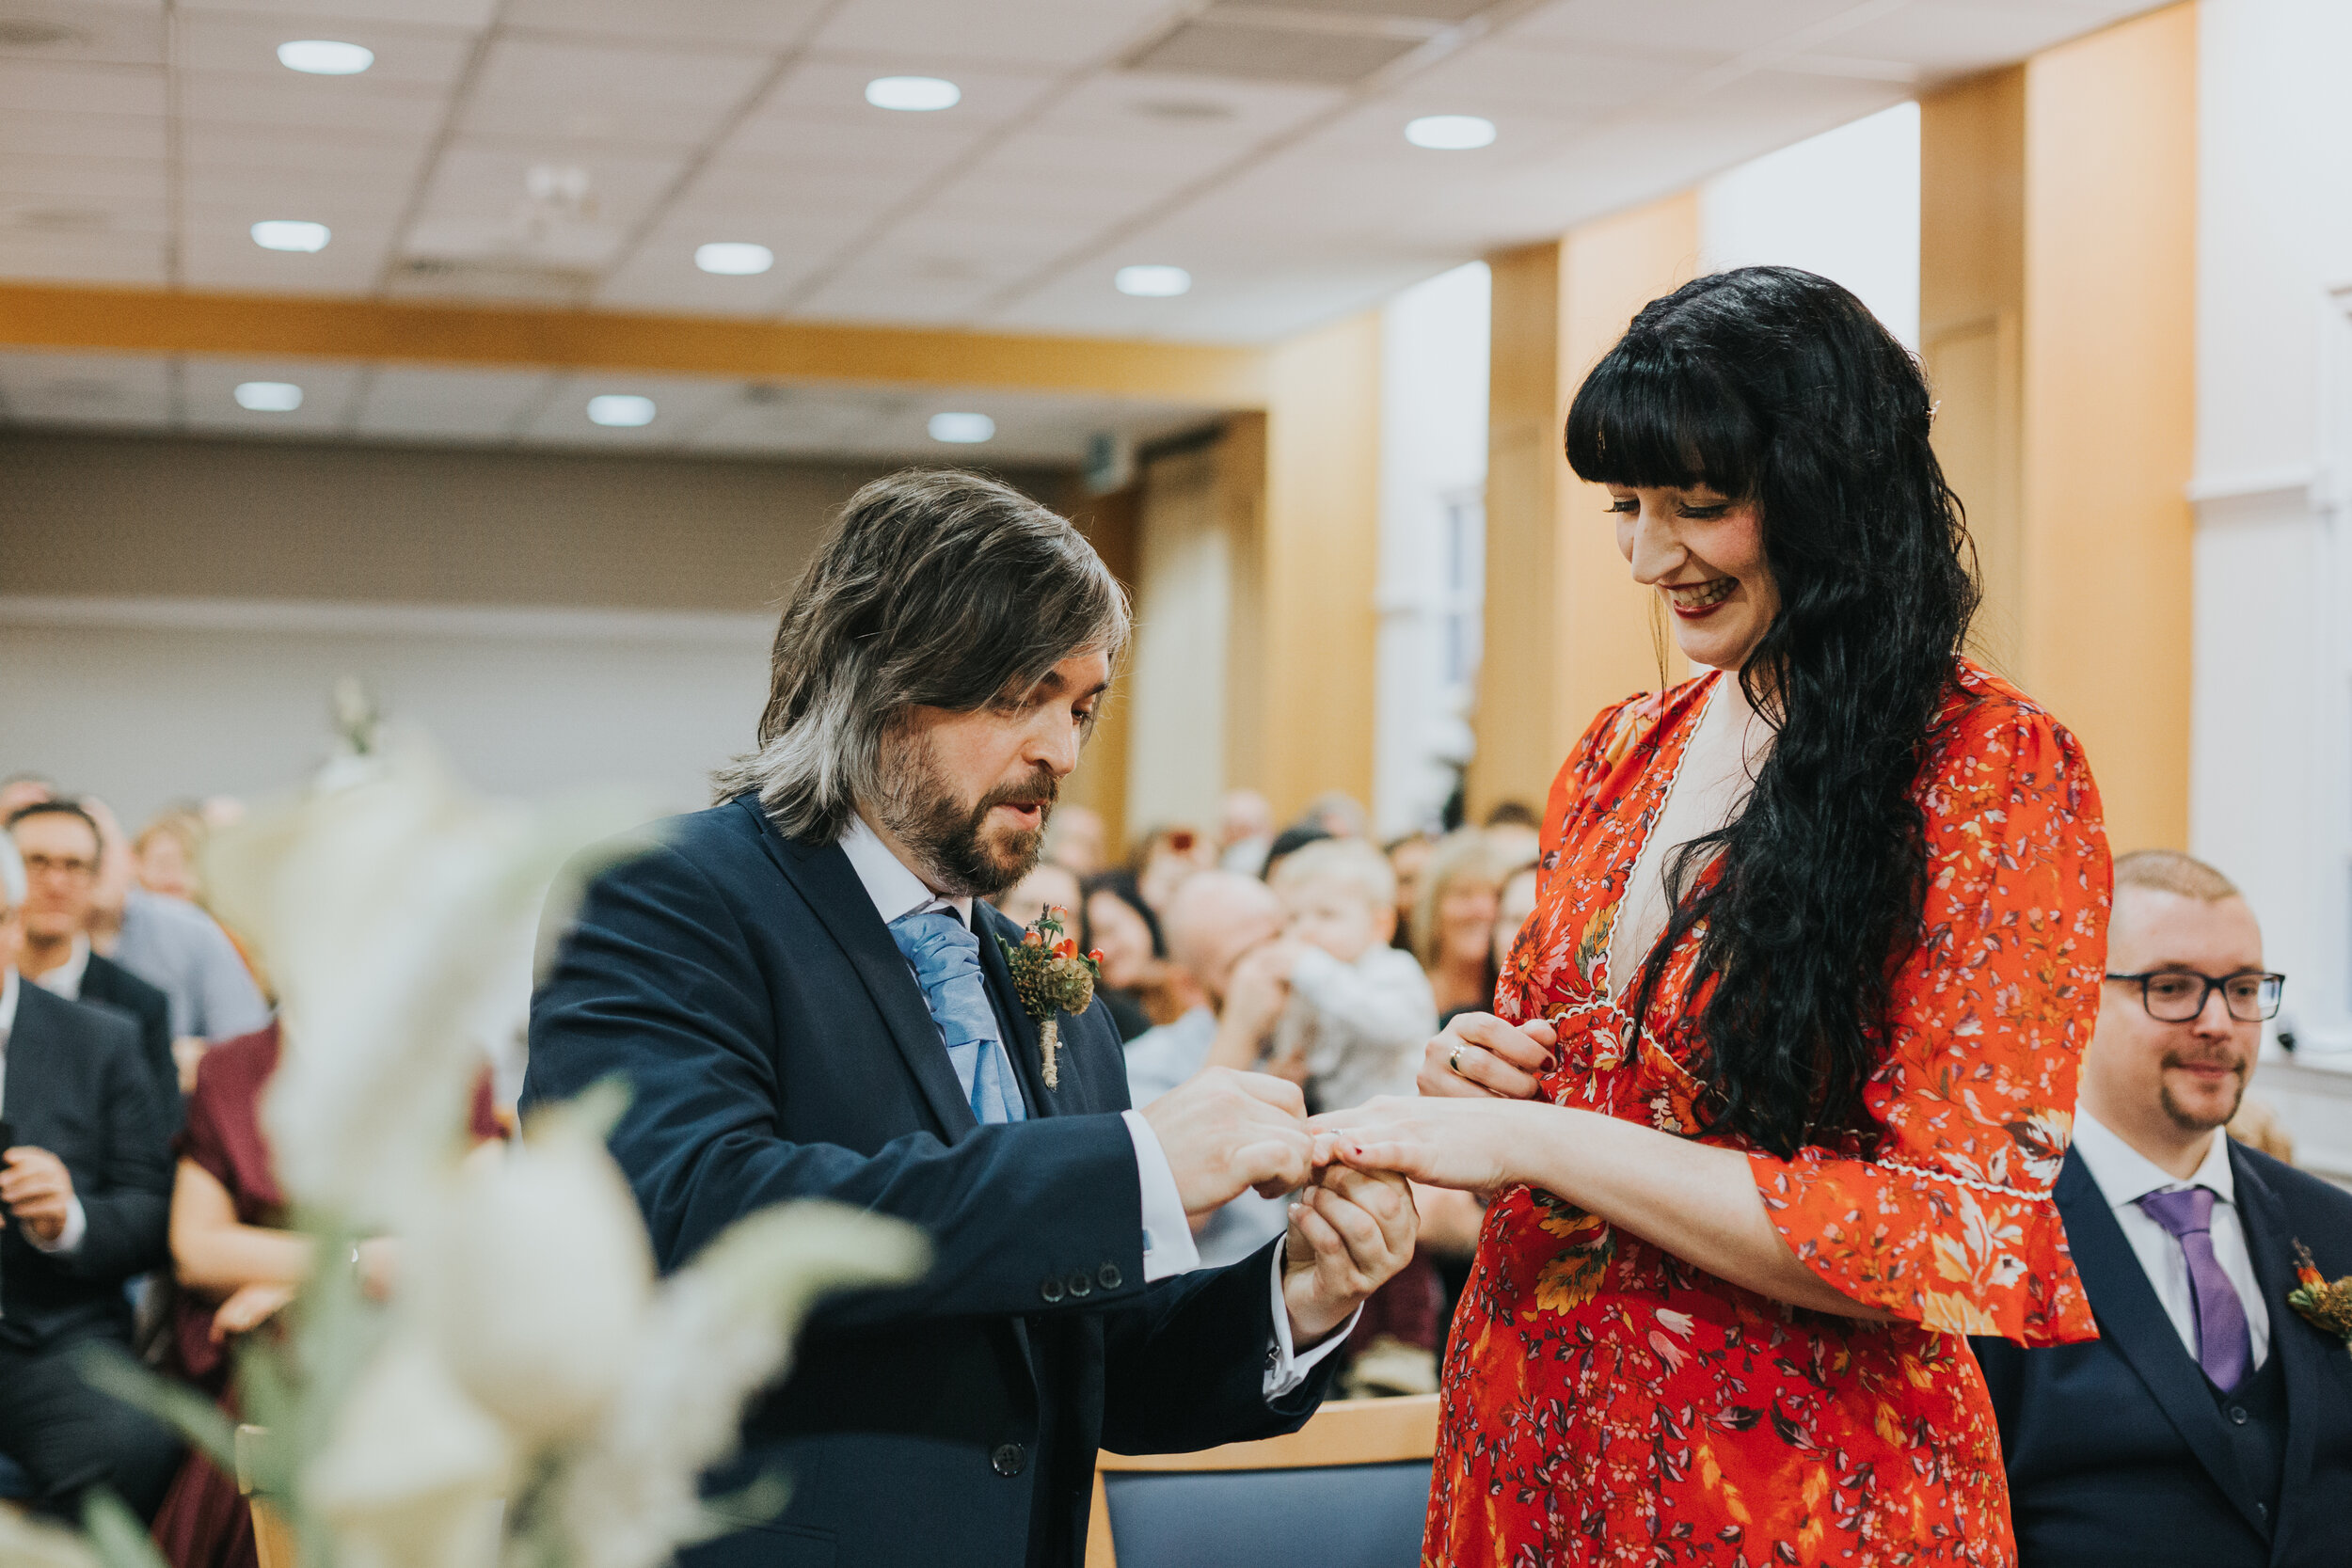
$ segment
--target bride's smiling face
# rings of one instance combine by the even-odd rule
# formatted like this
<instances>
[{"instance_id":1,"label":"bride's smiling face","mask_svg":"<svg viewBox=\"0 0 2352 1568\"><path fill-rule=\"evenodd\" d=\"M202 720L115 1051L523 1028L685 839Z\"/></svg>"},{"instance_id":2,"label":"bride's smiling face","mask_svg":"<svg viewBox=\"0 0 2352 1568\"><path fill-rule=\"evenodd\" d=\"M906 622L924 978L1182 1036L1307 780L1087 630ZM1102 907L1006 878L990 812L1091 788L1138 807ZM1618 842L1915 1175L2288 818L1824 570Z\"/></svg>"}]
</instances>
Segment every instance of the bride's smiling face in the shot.
<instances>
[{"instance_id":1,"label":"bride's smiling face","mask_svg":"<svg viewBox=\"0 0 2352 1568\"><path fill-rule=\"evenodd\" d=\"M1780 609L1780 598L1765 557L1759 507L1753 501L1735 501L1708 487L1636 487L1608 485L1619 549L1630 563L1635 580L1657 590L1673 618L1677 644L1692 663L1723 670L1738 670L1757 645Z\"/></svg>"}]
</instances>

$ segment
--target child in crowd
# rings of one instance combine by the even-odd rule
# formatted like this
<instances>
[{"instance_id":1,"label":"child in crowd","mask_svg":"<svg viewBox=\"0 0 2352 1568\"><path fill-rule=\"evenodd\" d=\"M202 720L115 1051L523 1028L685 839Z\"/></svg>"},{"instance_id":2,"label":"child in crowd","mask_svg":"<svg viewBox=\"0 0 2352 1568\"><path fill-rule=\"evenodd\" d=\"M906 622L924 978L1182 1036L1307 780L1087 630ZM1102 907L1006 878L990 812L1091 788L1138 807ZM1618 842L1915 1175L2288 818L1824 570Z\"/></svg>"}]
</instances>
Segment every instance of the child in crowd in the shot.
<instances>
[{"instance_id":1,"label":"child in crowd","mask_svg":"<svg viewBox=\"0 0 2352 1568\"><path fill-rule=\"evenodd\" d=\"M1273 1031L1265 1069L1300 1083L1313 1111L1351 1108L1382 1094L1411 1095L1425 1041L1437 1031L1432 989L1413 957L1390 945L1396 918L1394 873L1379 849L1362 839L1329 839L1308 844L1278 865L1271 884L1288 911L1284 938L1268 955L1268 962L1286 966L1290 999Z\"/></svg>"}]
</instances>

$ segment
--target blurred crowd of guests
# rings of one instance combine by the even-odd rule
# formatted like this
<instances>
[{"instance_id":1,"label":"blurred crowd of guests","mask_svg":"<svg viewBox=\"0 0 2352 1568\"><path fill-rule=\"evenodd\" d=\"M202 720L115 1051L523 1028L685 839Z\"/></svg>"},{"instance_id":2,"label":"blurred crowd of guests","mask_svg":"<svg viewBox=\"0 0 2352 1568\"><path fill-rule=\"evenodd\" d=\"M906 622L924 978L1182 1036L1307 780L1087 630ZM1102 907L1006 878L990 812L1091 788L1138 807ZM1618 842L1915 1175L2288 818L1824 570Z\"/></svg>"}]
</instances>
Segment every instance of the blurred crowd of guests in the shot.
<instances>
[{"instance_id":1,"label":"blurred crowd of guests","mask_svg":"<svg viewBox=\"0 0 2352 1568\"><path fill-rule=\"evenodd\" d=\"M1425 1042L1456 1012L1488 1007L1502 962L1534 902L1538 834L1533 811L1514 801L1497 807L1483 825L1374 842L1365 807L1345 794L1325 794L1284 827L1261 793L1235 789L1223 799L1215 831L1164 824L1140 834L1124 863L1112 864L1104 819L1075 803L1057 808L1037 870L994 901L1006 915L1026 925L1051 905L1072 911L1081 946L1101 951L1104 996L1125 1037L1131 1098L1140 1107L1210 1067L1274 1072L1299 1085L1312 1112L1347 1108L1385 1094L1412 1095ZM1422 1189L1420 1257L1373 1301L1349 1342L1342 1386L1358 1397L1434 1391L1447 1322L1474 1250L1481 1210L1465 1195ZM1286 1201L1248 1194L1197 1225L1204 1265L1244 1259L1283 1230Z\"/></svg>"},{"instance_id":2,"label":"blurred crowd of guests","mask_svg":"<svg viewBox=\"0 0 2352 1568\"><path fill-rule=\"evenodd\" d=\"M95 1388L82 1374L92 1350L136 1357L227 1404L233 1347L244 1336L273 1333L277 1317L315 1266L313 1240L289 1227L262 1129L262 1098L281 1044L268 977L256 955L208 910L199 875L204 839L243 814L227 799L171 807L131 835L100 800L68 795L46 778L17 774L0 784L0 1499L74 1518L92 1486L109 1487L147 1520L172 1568L246 1568L256 1560L248 1513L231 1480L183 1448L164 1424ZM349 1263L365 1290L381 1296L393 1283L398 1243L383 1238L361 1243ZM503 1135L485 1074L475 1098L474 1135L485 1141Z\"/></svg>"}]
</instances>

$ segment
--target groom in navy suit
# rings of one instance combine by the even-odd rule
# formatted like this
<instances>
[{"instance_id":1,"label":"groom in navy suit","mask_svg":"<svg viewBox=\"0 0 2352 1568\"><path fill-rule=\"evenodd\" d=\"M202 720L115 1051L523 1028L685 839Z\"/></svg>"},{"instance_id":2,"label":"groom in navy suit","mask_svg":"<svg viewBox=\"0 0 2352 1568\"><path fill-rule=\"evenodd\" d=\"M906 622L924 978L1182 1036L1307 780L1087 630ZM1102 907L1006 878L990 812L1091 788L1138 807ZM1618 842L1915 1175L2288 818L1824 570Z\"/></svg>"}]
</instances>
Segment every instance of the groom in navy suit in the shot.
<instances>
[{"instance_id":1,"label":"groom in navy suit","mask_svg":"<svg viewBox=\"0 0 2352 1568\"><path fill-rule=\"evenodd\" d=\"M2234 1114L2284 977L2265 971L2260 928L2238 891L2214 869L2175 851L2143 851L2119 859L2102 1011L2083 1062L2074 1139L2054 1193L2102 1338L2083 1344L2026 1350L2001 1339L1975 1339L2002 1433L2021 1568L2311 1568L2352 1562L2352 1360L2342 1338L2305 1321L2288 1302L2299 1242L2329 1279L2352 1273L2352 1195L2233 1142L2221 1130Z\"/></svg>"},{"instance_id":2,"label":"groom in navy suit","mask_svg":"<svg viewBox=\"0 0 2352 1568\"><path fill-rule=\"evenodd\" d=\"M932 1240L933 1266L916 1286L836 1300L813 1319L789 1378L754 1407L740 1466L710 1482L723 1496L778 1467L792 1484L787 1511L687 1554L691 1565L1077 1565L1083 1559L1095 1449L1178 1451L1295 1430L1323 1398L1336 1348L1363 1299L1408 1260L1417 1220L1405 1184L1314 1165L1299 1092L1285 1081L1218 1069L1131 1110L1120 1037L1103 1001L1061 1022L1057 1083L1047 1085L1037 1026L1014 992L999 945L1021 933L977 897L1013 884L1034 864L1059 783L1073 768L1129 630L1123 592L1071 524L1008 487L970 474L906 472L861 490L794 590L778 630L759 749L722 775L720 805L667 824L660 846L596 878L533 1005L525 1109L619 1074L633 1093L612 1139L665 1269L677 1266L737 1217L787 1198L828 1197L916 1223ZM1200 1270L1189 1224L1251 1189L1300 1193L1285 1236L1231 1268Z\"/></svg>"}]
</instances>

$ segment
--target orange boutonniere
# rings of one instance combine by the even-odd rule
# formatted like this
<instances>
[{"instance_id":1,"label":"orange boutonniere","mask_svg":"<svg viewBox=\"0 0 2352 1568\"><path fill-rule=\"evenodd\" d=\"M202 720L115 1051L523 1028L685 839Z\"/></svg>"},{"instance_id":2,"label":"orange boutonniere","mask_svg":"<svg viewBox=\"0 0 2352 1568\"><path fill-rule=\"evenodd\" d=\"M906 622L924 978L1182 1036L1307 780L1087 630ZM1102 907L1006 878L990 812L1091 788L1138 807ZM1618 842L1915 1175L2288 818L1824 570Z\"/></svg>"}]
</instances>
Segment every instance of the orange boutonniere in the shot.
<instances>
[{"instance_id":1,"label":"orange boutonniere","mask_svg":"<svg viewBox=\"0 0 2352 1568\"><path fill-rule=\"evenodd\" d=\"M1049 905L1032 926L1025 928L1019 945L999 939L1017 994L1029 1016L1039 1024L1042 1080L1048 1090L1057 1087L1058 1018L1063 1012L1081 1013L1090 1005L1100 976L1101 952L1080 953L1075 940L1064 933L1065 910Z\"/></svg>"},{"instance_id":2,"label":"orange boutonniere","mask_svg":"<svg viewBox=\"0 0 2352 1568\"><path fill-rule=\"evenodd\" d=\"M2330 1282L2324 1279L2309 1248L2296 1241L2297 1286L2287 1293L2288 1303L2307 1321L2352 1347L2352 1275Z\"/></svg>"}]
</instances>

